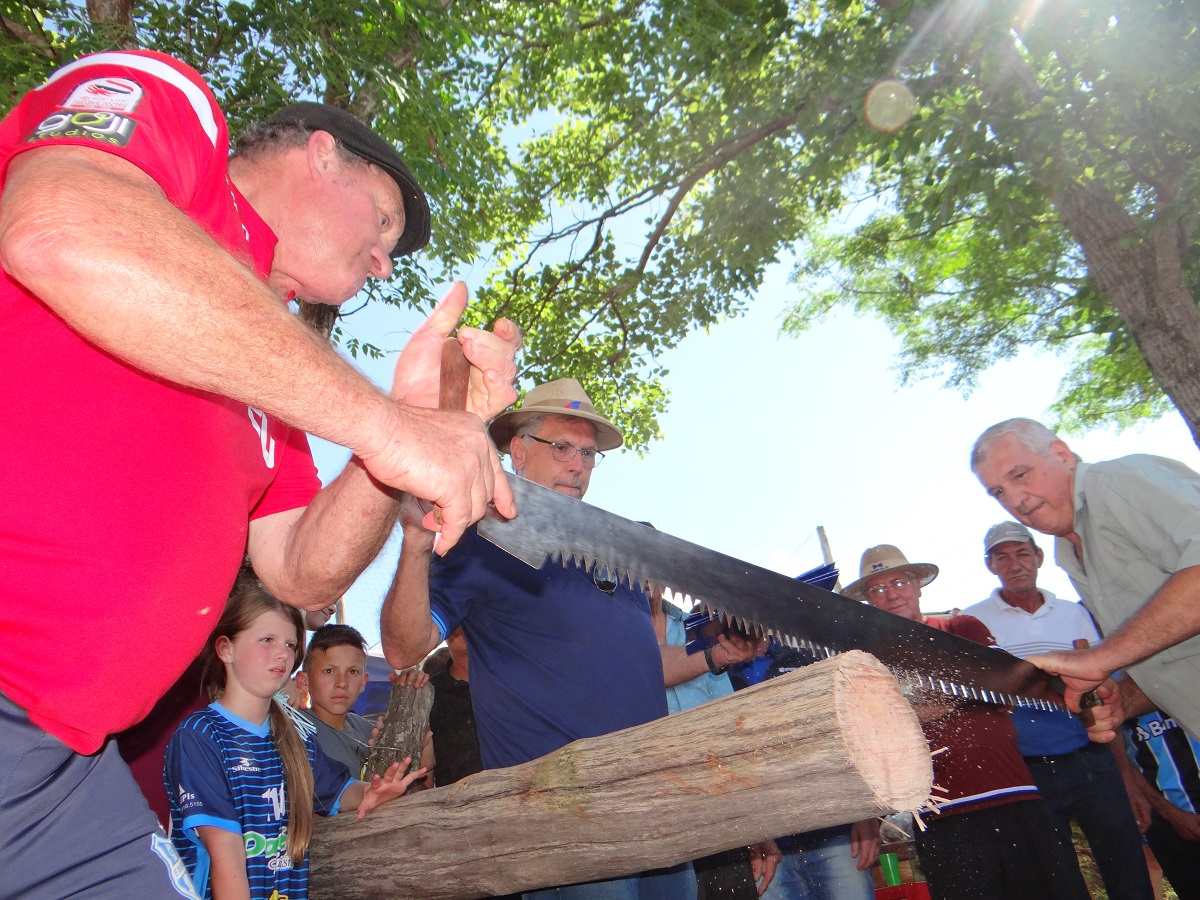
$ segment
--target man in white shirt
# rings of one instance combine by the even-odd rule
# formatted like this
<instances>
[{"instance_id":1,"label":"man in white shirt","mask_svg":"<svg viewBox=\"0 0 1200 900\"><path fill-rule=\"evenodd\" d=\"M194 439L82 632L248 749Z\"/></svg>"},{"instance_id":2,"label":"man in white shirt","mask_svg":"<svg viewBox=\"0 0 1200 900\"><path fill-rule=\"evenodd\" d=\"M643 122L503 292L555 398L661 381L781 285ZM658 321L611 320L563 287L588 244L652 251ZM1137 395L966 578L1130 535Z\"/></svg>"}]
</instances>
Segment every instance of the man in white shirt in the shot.
<instances>
[{"instance_id":1,"label":"man in white shirt","mask_svg":"<svg viewBox=\"0 0 1200 900\"><path fill-rule=\"evenodd\" d=\"M1080 897L1088 896L1071 843L1071 819L1076 820L1086 836L1111 899L1153 897L1138 826L1118 764L1117 742L1108 745L1093 743L1079 720L1064 710L1048 711L1021 707L1013 710L1019 748L1050 811ZM1016 522L1006 521L989 528L985 538L985 565L1000 581L1000 586L985 600L963 611L983 621L996 639L998 646L1020 657L1072 648L1074 640L1082 638L1094 643L1101 638L1088 612L1078 603L1065 600L1037 586L1037 573L1045 557L1028 529Z\"/></svg>"}]
</instances>

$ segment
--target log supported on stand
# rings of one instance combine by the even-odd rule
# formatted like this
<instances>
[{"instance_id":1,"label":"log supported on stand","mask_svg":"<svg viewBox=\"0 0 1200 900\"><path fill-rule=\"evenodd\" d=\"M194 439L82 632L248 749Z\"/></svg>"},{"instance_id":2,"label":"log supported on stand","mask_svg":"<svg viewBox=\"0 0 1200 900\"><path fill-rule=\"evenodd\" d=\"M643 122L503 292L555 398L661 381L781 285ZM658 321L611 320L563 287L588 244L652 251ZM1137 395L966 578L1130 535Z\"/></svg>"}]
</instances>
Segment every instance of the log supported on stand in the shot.
<instances>
[{"instance_id":1,"label":"log supported on stand","mask_svg":"<svg viewBox=\"0 0 1200 900\"><path fill-rule=\"evenodd\" d=\"M473 898L617 876L672 864L731 847L922 806L930 795L932 772L929 751L916 718L893 676L872 656L856 650L671 717L601 737L577 741L538 760L505 769L485 771L450 786L413 795L377 809L361 822L348 815L318 821L311 852L311 895L319 898Z\"/></svg>"},{"instance_id":2,"label":"log supported on stand","mask_svg":"<svg viewBox=\"0 0 1200 900\"><path fill-rule=\"evenodd\" d=\"M407 684L395 683L392 687L387 708L364 772L364 778L368 780L377 774L382 776L392 764L402 762L407 757L410 761L408 772L420 767L423 747L429 724L429 714L433 702L434 688L428 683L419 689Z\"/></svg>"}]
</instances>

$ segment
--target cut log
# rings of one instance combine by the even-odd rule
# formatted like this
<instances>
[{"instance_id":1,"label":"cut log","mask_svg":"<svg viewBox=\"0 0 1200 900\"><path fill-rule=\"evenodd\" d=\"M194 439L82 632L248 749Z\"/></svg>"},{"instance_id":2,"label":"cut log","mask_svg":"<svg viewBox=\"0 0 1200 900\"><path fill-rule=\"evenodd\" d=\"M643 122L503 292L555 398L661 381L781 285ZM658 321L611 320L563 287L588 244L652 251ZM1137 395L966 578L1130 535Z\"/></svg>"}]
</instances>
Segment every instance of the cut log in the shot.
<instances>
[{"instance_id":1,"label":"cut log","mask_svg":"<svg viewBox=\"0 0 1200 900\"><path fill-rule=\"evenodd\" d=\"M618 876L682 862L720 850L922 806L929 797L932 779L931 757L917 719L889 670L867 653L852 651L668 718L604 736L574 742L551 754L519 766L481 772L453 785L412 795L372 811L362 822L346 814L317 822L310 858L310 891L312 898L420 898L426 900L481 897Z\"/></svg>"},{"instance_id":2,"label":"cut log","mask_svg":"<svg viewBox=\"0 0 1200 900\"><path fill-rule=\"evenodd\" d=\"M365 767L364 778L369 781L375 774L383 775L390 766L407 758L411 759L409 770L419 768L425 737L428 731L430 709L433 703L434 689L428 682L420 690L406 684L393 683L388 706L373 748Z\"/></svg>"}]
</instances>

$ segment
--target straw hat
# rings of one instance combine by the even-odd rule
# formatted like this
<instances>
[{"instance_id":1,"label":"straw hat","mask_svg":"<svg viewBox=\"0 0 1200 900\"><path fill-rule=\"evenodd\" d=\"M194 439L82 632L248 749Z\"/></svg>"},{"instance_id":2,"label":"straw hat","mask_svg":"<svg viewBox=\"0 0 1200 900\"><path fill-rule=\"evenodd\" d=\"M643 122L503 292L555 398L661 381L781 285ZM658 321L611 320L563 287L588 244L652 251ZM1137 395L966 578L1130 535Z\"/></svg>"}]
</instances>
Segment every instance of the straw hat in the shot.
<instances>
[{"instance_id":1,"label":"straw hat","mask_svg":"<svg viewBox=\"0 0 1200 900\"><path fill-rule=\"evenodd\" d=\"M517 432L522 424L532 418L545 415L559 415L583 419L594 424L597 430L597 450L606 451L621 447L624 438L615 425L597 413L590 399L576 379L565 378L534 387L526 395L520 408L507 411L496 418L489 427L489 432L498 449L506 452L511 439Z\"/></svg>"},{"instance_id":2,"label":"straw hat","mask_svg":"<svg viewBox=\"0 0 1200 900\"><path fill-rule=\"evenodd\" d=\"M903 553L895 546L886 544L873 547L864 552L860 564L860 578L842 590L842 595L861 601L866 601L865 583L879 574L895 570L901 570L909 573L920 581L921 586L925 586L935 579L939 571L936 565L925 563L909 563Z\"/></svg>"}]
</instances>

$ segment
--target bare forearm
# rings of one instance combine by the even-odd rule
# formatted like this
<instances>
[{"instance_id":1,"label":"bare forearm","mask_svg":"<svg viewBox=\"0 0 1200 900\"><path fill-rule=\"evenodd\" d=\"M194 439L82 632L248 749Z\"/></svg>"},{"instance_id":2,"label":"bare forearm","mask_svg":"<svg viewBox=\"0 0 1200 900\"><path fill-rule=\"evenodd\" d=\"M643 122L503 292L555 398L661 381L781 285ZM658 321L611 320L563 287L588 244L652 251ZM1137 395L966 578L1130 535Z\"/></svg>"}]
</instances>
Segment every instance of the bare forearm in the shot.
<instances>
[{"instance_id":1,"label":"bare forearm","mask_svg":"<svg viewBox=\"0 0 1200 900\"><path fill-rule=\"evenodd\" d=\"M386 398L289 312L273 292L167 201L158 185L126 161L84 149L50 148L21 155L11 165L0 210L0 256L6 269L83 336L129 364L172 382L238 400L354 450L375 450L370 433L392 414ZM79 224L103 220L105 240ZM120 209L119 216L95 208L99 197L107 210ZM100 266L107 277L95 277Z\"/></svg>"},{"instance_id":2,"label":"bare forearm","mask_svg":"<svg viewBox=\"0 0 1200 900\"><path fill-rule=\"evenodd\" d=\"M1176 808L1151 784L1139 768L1129 761L1126 753L1127 765L1122 767L1122 775L1126 780L1127 786L1138 793L1150 806L1157 813L1165 818Z\"/></svg>"},{"instance_id":3,"label":"bare forearm","mask_svg":"<svg viewBox=\"0 0 1200 900\"><path fill-rule=\"evenodd\" d=\"M381 644L389 664L398 669L417 664L438 643L438 634L431 617L429 603L429 568L432 557L433 535L418 528L408 526L405 530L397 572L381 611Z\"/></svg>"},{"instance_id":4,"label":"bare forearm","mask_svg":"<svg viewBox=\"0 0 1200 900\"><path fill-rule=\"evenodd\" d=\"M1122 715L1127 718L1145 715L1156 711L1157 707L1144 693L1132 678L1126 673L1116 680L1120 691Z\"/></svg>"},{"instance_id":5,"label":"bare forearm","mask_svg":"<svg viewBox=\"0 0 1200 900\"><path fill-rule=\"evenodd\" d=\"M196 831L210 858L211 893L214 900L250 900L250 891L246 867L245 849L241 835L211 826L200 826Z\"/></svg>"},{"instance_id":6,"label":"bare forearm","mask_svg":"<svg viewBox=\"0 0 1200 900\"><path fill-rule=\"evenodd\" d=\"M685 648L681 646L660 645L664 676L665 687L673 687L691 680L707 672L708 668L703 653L687 654Z\"/></svg>"},{"instance_id":7,"label":"bare forearm","mask_svg":"<svg viewBox=\"0 0 1200 900\"><path fill-rule=\"evenodd\" d=\"M1118 629L1105 637L1104 641L1095 649L1107 670L1111 672L1140 662L1164 649L1175 645L1200 633L1200 565L1179 570L1151 597L1141 609Z\"/></svg>"},{"instance_id":8,"label":"bare forearm","mask_svg":"<svg viewBox=\"0 0 1200 900\"><path fill-rule=\"evenodd\" d=\"M343 814L357 811L365 795L367 784L362 781L354 781L343 791L339 800L338 813Z\"/></svg>"},{"instance_id":9,"label":"bare forearm","mask_svg":"<svg viewBox=\"0 0 1200 900\"><path fill-rule=\"evenodd\" d=\"M271 592L287 602L308 609L320 609L342 595L382 549L397 519L400 504L396 494L373 479L357 458L351 458L343 472L320 492L299 515L284 513L251 523L249 549L257 574Z\"/></svg>"}]
</instances>

